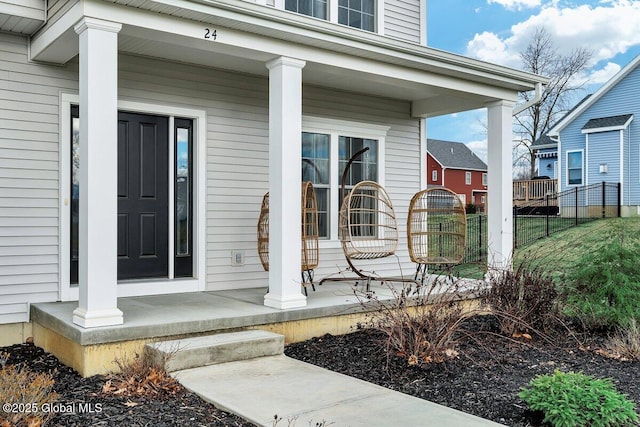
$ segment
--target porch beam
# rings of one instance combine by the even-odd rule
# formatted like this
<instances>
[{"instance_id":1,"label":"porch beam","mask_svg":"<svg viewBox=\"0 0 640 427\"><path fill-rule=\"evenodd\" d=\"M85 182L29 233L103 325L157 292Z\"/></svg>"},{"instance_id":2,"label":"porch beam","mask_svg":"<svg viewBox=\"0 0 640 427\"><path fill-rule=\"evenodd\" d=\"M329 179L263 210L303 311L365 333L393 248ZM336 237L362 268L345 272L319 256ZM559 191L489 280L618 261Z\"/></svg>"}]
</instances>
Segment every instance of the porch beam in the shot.
<instances>
[{"instance_id":1,"label":"porch beam","mask_svg":"<svg viewBox=\"0 0 640 427\"><path fill-rule=\"evenodd\" d=\"M515 103L510 101L500 101L487 104L488 114L488 168L487 172L488 196L487 208L488 226L488 272L499 272L511 268L513 248L512 233L512 197L513 193L512 178L512 110Z\"/></svg>"},{"instance_id":2,"label":"porch beam","mask_svg":"<svg viewBox=\"0 0 640 427\"><path fill-rule=\"evenodd\" d=\"M301 290L301 171L302 93L302 69L305 65L304 61L283 57L279 57L265 64L269 70L269 260L269 290L263 299L266 306L282 309L306 306L306 299Z\"/></svg>"},{"instance_id":3,"label":"porch beam","mask_svg":"<svg viewBox=\"0 0 640 427\"><path fill-rule=\"evenodd\" d=\"M123 324L123 314L117 307L117 179L118 130L117 111L117 74L118 34L122 24L85 17L73 28L79 37L80 141L80 166L79 247L79 306L73 313L73 323L86 328Z\"/></svg>"}]
</instances>

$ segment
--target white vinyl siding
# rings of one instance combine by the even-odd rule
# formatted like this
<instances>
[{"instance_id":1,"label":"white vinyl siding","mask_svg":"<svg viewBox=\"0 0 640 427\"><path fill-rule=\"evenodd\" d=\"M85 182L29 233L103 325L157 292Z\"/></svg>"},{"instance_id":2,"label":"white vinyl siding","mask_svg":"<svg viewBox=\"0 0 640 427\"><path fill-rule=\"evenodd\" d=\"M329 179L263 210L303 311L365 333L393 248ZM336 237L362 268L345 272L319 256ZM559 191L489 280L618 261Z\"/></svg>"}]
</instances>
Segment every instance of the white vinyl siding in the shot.
<instances>
[{"instance_id":1,"label":"white vinyl siding","mask_svg":"<svg viewBox=\"0 0 640 427\"><path fill-rule=\"evenodd\" d=\"M0 134L0 323L22 322L28 319L28 303L58 300L58 204L58 164L59 92L61 88L76 88L77 73L70 67L49 67L27 62L27 38L5 34L0 34L0 126L3 130Z\"/></svg>"},{"instance_id":2,"label":"white vinyl siding","mask_svg":"<svg viewBox=\"0 0 640 427\"><path fill-rule=\"evenodd\" d=\"M268 190L268 79L251 76L130 56L120 56L120 96L187 106L206 110L207 114L207 290L266 286L268 273L263 271L257 253L256 228L262 197ZM399 217L400 236L404 237L406 214L411 196L419 190L419 120L410 118L410 104L406 103L305 86L303 93L303 113L307 115L354 121L391 127L386 137L386 150L385 185L394 203L397 215L404 212L405 218ZM320 266L316 277L337 272L336 265L347 266L338 242L330 242L320 253ZM375 271L383 271L387 268L397 273L398 268L397 259L378 260ZM245 266L231 266L231 251L245 251Z\"/></svg>"},{"instance_id":3,"label":"white vinyl siding","mask_svg":"<svg viewBox=\"0 0 640 427\"><path fill-rule=\"evenodd\" d=\"M206 276L206 289L213 290L266 286L268 275L262 268L257 254L256 227L262 197L268 189L268 80L261 77L134 56L119 55L119 95L121 99L202 110L206 112L206 219ZM0 33L0 125L4 129L0 136L0 300L0 323L18 322L27 320L29 303L59 299L59 244L66 236L59 236L59 163L60 93L77 93L77 59L62 67L27 63L27 39ZM410 103L304 86L303 114L390 127L385 140L385 186L394 203L401 238L399 255L406 275L411 270L406 249L405 224L410 197L420 188L419 120L410 118ZM320 255L321 265L315 277L334 273L347 266L338 242L327 242ZM376 262L375 271L381 274L398 274L398 259L390 257ZM245 252L245 265L231 266L231 250Z\"/></svg>"},{"instance_id":4,"label":"white vinyl siding","mask_svg":"<svg viewBox=\"0 0 640 427\"><path fill-rule=\"evenodd\" d=\"M421 39L420 0L385 0L384 7L385 8L384 17L385 35L410 42L419 43ZM426 28L421 31L426 31Z\"/></svg>"}]
</instances>

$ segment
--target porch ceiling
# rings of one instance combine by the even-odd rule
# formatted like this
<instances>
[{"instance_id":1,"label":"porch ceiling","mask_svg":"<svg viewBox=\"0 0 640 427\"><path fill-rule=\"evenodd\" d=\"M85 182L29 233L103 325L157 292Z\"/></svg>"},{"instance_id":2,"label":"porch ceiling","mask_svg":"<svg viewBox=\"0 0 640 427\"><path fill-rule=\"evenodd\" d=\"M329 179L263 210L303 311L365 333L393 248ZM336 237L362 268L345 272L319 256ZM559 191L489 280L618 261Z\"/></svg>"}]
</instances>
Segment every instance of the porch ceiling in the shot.
<instances>
[{"instance_id":1,"label":"porch ceiling","mask_svg":"<svg viewBox=\"0 0 640 427\"><path fill-rule=\"evenodd\" d=\"M136 8L95 0L88 0L77 4L63 17L34 36L31 48L34 59L51 62L66 62L78 53L78 39L72 27L83 15L123 23L119 38L119 51L128 53L263 76L269 76L265 62L280 56L286 56L307 61L302 75L304 84L326 87L390 98L411 101L414 116L426 117L478 108L497 100L516 100L518 91L531 90L537 82L547 82L541 77L356 30L319 20L246 2L231 2L227 0L192 1L178 0L168 4L163 0L140 0ZM205 39L205 28L218 31L216 40Z\"/></svg>"}]
</instances>

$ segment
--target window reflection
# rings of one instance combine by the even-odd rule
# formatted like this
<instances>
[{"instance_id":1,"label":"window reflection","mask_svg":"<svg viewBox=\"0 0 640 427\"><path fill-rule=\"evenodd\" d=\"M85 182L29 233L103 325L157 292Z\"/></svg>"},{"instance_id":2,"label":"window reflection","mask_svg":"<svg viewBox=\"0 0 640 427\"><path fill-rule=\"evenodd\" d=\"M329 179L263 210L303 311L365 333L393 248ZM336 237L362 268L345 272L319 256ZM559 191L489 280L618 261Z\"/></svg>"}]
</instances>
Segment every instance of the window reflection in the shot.
<instances>
[{"instance_id":1,"label":"window reflection","mask_svg":"<svg viewBox=\"0 0 640 427\"><path fill-rule=\"evenodd\" d=\"M70 254L72 266L70 270L70 284L78 284L78 272L77 267L79 248L79 166L80 162L79 141L80 124L78 107L74 106L71 110L71 174L71 231Z\"/></svg>"},{"instance_id":2,"label":"window reflection","mask_svg":"<svg viewBox=\"0 0 640 427\"><path fill-rule=\"evenodd\" d=\"M176 255L189 255L190 249L189 239L190 201L190 178L189 180L190 170L189 129L185 128L177 128L176 135L176 184L175 189L176 211Z\"/></svg>"}]
</instances>

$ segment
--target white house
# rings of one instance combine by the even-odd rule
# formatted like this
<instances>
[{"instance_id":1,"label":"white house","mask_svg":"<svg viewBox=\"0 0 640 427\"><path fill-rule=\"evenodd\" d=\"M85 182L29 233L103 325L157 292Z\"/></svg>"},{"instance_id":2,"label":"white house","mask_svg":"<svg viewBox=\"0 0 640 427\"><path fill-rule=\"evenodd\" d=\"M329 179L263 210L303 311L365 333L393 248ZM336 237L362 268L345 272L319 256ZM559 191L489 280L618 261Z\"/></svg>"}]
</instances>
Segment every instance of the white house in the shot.
<instances>
[{"instance_id":1,"label":"white house","mask_svg":"<svg viewBox=\"0 0 640 427\"><path fill-rule=\"evenodd\" d=\"M307 304L300 287L300 182L303 145L331 170L326 181L315 184L327 208L317 277L335 272L344 262L337 237L338 169L345 152L366 144L375 148L376 177L392 196L402 233L411 196L425 185L425 117L487 107L489 148L488 163L490 265L500 266L511 255L511 117L519 94L547 81L539 76L429 48L426 44L426 2L421 0L255 0L0 0L0 322L6 328L28 322L30 303L78 300L72 322L85 328L125 323L117 299L129 296L269 286L263 304L285 310ZM270 191L271 217L270 272L264 272L257 256L255 228L263 193ZM396 260L381 261L375 267L381 272L397 270ZM406 243L401 242L400 260L407 264Z\"/></svg>"}]
</instances>

